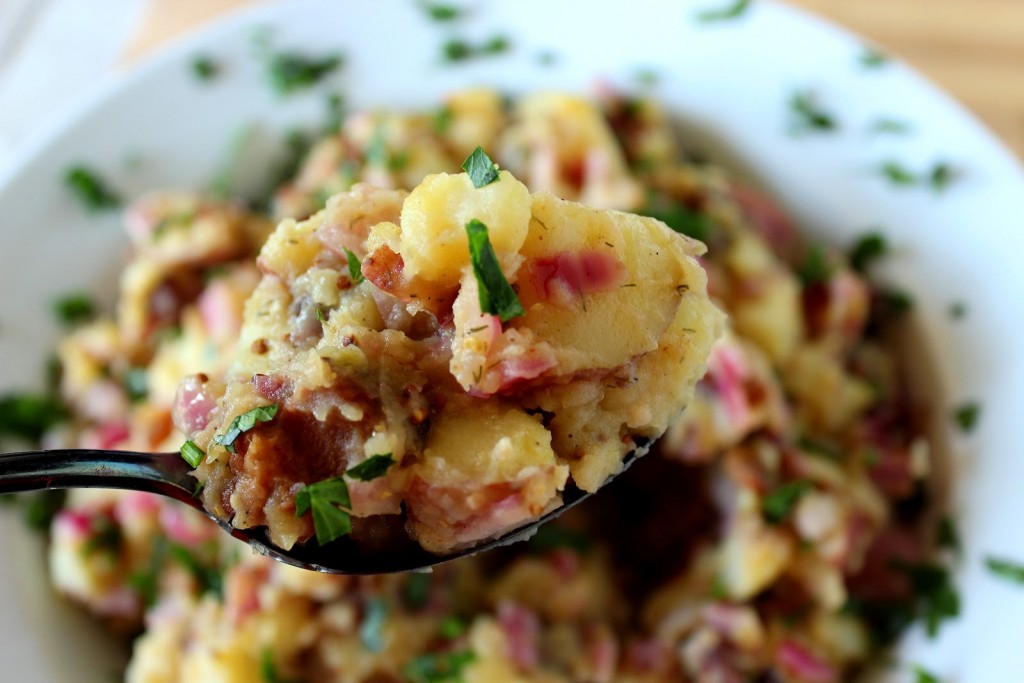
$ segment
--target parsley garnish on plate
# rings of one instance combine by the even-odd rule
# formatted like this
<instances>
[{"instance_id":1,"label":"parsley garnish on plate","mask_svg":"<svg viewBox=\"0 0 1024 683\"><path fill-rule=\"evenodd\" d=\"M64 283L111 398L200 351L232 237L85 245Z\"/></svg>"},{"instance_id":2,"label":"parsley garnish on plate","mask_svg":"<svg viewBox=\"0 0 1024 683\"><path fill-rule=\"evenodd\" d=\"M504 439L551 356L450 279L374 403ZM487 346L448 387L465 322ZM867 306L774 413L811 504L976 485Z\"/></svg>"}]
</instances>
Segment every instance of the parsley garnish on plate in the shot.
<instances>
[{"instance_id":1,"label":"parsley garnish on plate","mask_svg":"<svg viewBox=\"0 0 1024 683\"><path fill-rule=\"evenodd\" d=\"M985 565L988 570L995 575L1018 584L1024 584L1024 564L1019 563L1008 559L990 556L985 559Z\"/></svg>"},{"instance_id":2,"label":"parsley garnish on plate","mask_svg":"<svg viewBox=\"0 0 1024 683\"><path fill-rule=\"evenodd\" d=\"M442 47L442 56L444 61L451 63L463 62L474 58L500 55L510 50L511 44L507 37L499 34L492 37L483 43L474 45L463 39L455 38L446 41Z\"/></svg>"},{"instance_id":3,"label":"parsley garnish on plate","mask_svg":"<svg viewBox=\"0 0 1024 683\"><path fill-rule=\"evenodd\" d=\"M961 302L955 302L949 305L949 314L952 319L959 320L965 317L967 313L967 307L965 303Z\"/></svg>"},{"instance_id":4,"label":"parsley garnish on plate","mask_svg":"<svg viewBox=\"0 0 1024 683\"><path fill-rule=\"evenodd\" d=\"M377 454L372 456L363 462L346 470L345 475L360 481L370 481L385 475L388 469L397 462L393 459L391 452L386 454Z\"/></svg>"},{"instance_id":5,"label":"parsley garnish on plate","mask_svg":"<svg viewBox=\"0 0 1024 683\"><path fill-rule=\"evenodd\" d=\"M465 10L452 5L422 1L417 3L418 5L431 20L438 22L448 22L456 20L463 16Z\"/></svg>"},{"instance_id":6,"label":"parsley garnish on plate","mask_svg":"<svg viewBox=\"0 0 1024 683\"><path fill-rule=\"evenodd\" d=\"M948 549L957 557L961 556L963 552L962 543L958 529L953 519L949 516L945 516L940 519L937 532L936 542L939 548Z\"/></svg>"},{"instance_id":7,"label":"parsley garnish on plate","mask_svg":"<svg viewBox=\"0 0 1024 683\"><path fill-rule=\"evenodd\" d=\"M789 107L794 119L795 128L797 132L811 131L822 132L832 131L838 128L838 123L835 117L821 106L817 95L811 90L806 89L796 91L790 96Z\"/></svg>"},{"instance_id":8,"label":"parsley garnish on plate","mask_svg":"<svg viewBox=\"0 0 1024 683\"><path fill-rule=\"evenodd\" d=\"M934 674L918 665L912 665L911 670L915 678L915 683L941 683L940 679Z\"/></svg>"},{"instance_id":9,"label":"parsley garnish on plate","mask_svg":"<svg viewBox=\"0 0 1024 683\"><path fill-rule=\"evenodd\" d=\"M191 69L194 76L201 81L209 81L215 78L220 72L220 65L210 57L205 55L195 56L191 63Z\"/></svg>"},{"instance_id":10,"label":"parsley garnish on plate","mask_svg":"<svg viewBox=\"0 0 1024 683\"><path fill-rule=\"evenodd\" d=\"M96 171L83 165L77 165L70 168L65 175L65 183L86 209L91 212L96 212L118 208L121 204L121 198L102 178Z\"/></svg>"},{"instance_id":11,"label":"parsley garnish on plate","mask_svg":"<svg viewBox=\"0 0 1024 683\"><path fill-rule=\"evenodd\" d=\"M222 600L224 590L222 569L213 563L201 559L190 549L178 544L171 544L168 549L168 553L171 560L186 570L197 584L200 594L209 593Z\"/></svg>"},{"instance_id":12,"label":"parsley garnish on plate","mask_svg":"<svg viewBox=\"0 0 1024 683\"><path fill-rule=\"evenodd\" d=\"M659 193L648 193L646 204L637 213L659 220L676 232L701 241L707 243L711 237L715 226L711 218L707 215L697 210L691 208L683 202L675 200Z\"/></svg>"},{"instance_id":13,"label":"parsley garnish on plate","mask_svg":"<svg viewBox=\"0 0 1024 683\"><path fill-rule=\"evenodd\" d=\"M362 622L359 628L359 636L362 644L369 652L380 652L383 646L383 628L387 613L387 603L383 597L374 597L367 602Z\"/></svg>"},{"instance_id":14,"label":"parsley garnish on plate","mask_svg":"<svg viewBox=\"0 0 1024 683\"><path fill-rule=\"evenodd\" d=\"M695 15L697 21L708 23L735 19L743 15L750 7L752 0L736 0L730 4L719 8L702 10Z\"/></svg>"},{"instance_id":15,"label":"parsley garnish on plate","mask_svg":"<svg viewBox=\"0 0 1024 683\"><path fill-rule=\"evenodd\" d=\"M353 285L357 285L363 282L365 279L361 271L361 263L358 257L350 250L345 248L347 263L350 279Z\"/></svg>"},{"instance_id":16,"label":"parsley garnish on plate","mask_svg":"<svg viewBox=\"0 0 1024 683\"><path fill-rule=\"evenodd\" d=\"M311 510L317 542L323 546L351 532L351 503L347 485L342 477L334 477L304 487L295 495L295 516L299 518Z\"/></svg>"},{"instance_id":17,"label":"parsley garnish on plate","mask_svg":"<svg viewBox=\"0 0 1024 683\"><path fill-rule=\"evenodd\" d=\"M879 171L884 178L894 185L899 186L912 186L918 184L919 180L916 174L897 161L892 160L888 160L881 163L879 167Z\"/></svg>"},{"instance_id":18,"label":"parsley garnish on plate","mask_svg":"<svg viewBox=\"0 0 1024 683\"><path fill-rule=\"evenodd\" d=\"M931 168L921 173L915 172L896 160L885 160L878 167L878 172L893 185L900 187L908 187L926 185L937 193L942 193L961 176L960 171L948 162L940 161L933 164Z\"/></svg>"},{"instance_id":19,"label":"parsley garnish on plate","mask_svg":"<svg viewBox=\"0 0 1024 683\"><path fill-rule=\"evenodd\" d=\"M865 46L858 59L861 66L870 69L876 69L886 65L890 62L890 58L883 52L871 46Z\"/></svg>"},{"instance_id":20,"label":"parsley garnish on plate","mask_svg":"<svg viewBox=\"0 0 1024 683\"><path fill-rule=\"evenodd\" d=\"M889 247L885 236L879 232L873 231L860 236L851 249L849 255L850 264L855 271L862 273L866 272L871 265L888 253Z\"/></svg>"},{"instance_id":21,"label":"parsley garnish on plate","mask_svg":"<svg viewBox=\"0 0 1024 683\"><path fill-rule=\"evenodd\" d=\"M259 406L235 417L224 434L216 435L213 440L216 444L224 446L229 453L236 453L234 443L241 434L254 428L258 422L268 422L274 419L279 409L278 403L269 405Z\"/></svg>"},{"instance_id":22,"label":"parsley garnish on plate","mask_svg":"<svg viewBox=\"0 0 1024 683\"><path fill-rule=\"evenodd\" d=\"M198 445L191 440L186 440L180 448L180 454L185 461L194 468L198 467L206 455Z\"/></svg>"},{"instance_id":23,"label":"parsley garnish on plate","mask_svg":"<svg viewBox=\"0 0 1024 683\"><path fill-rule=\"evenodd\" d=\"M969 433L975 429L980 418L981 412L981 407L979 403L972 401L961 405L954 410L953 416L955 421L962 432Z\"/></svg>"},{"instance_id":24,"label":"parsley garnish on plate","mask_svg":"<svg viewBox=\"0 0 1024 683\"><path fill-rule=\"evenodd\" d=\"M313 87L330 74L343 65L343 57L339 54L332 54L321 57L312 57L296 52L281 52L271 56L267 64L268 76L272 86L278 94L289 94L296 91Z\"/></svg>"},{"instance_id":25,"label":"parsley garnish on plate","mask_svg":"<svg viewBox=\"0 0 1024 683\"><path fill-rule=\"evenodd\" d=\"M498 315L502 322L524 315L525 311L515 292L504 275L489 239L487 225L476 219L472 219L466 225L471 264L479 286L479 301L482 312Z\"/></svg>"},{"instance_id":26,"label":"parsley garnish on plate","mask_svg":"<svg viewBox=\"0 0 1024 683\"><path fill-rule=\"evenodd\" d=\"M801 497L811 489L811 484L806 481L790 481L779 486L764 496L761 502L761 510L764 517L770 524L777 525L782 523L790 514Z\"/></svg>"},{"instance_id":27,"label":"parsley garnish on plate","mask_svg":"<svg viewBox=\"0 0 1024 683\"><path fill-rule=\"evenodd\" d=\"M461 167L467 174L476 189L478 189L500 180L498 165L486 154L480 146L477 146L475 150L470 154L462 164Z\"/></svg>"},{"instance_id":28,"label":"parsley garnish on plate","mask_svg":"<svg viewBox=\"0 0 1024 683\"><path fill-rule=\"evenodd\" d=\"M940 565L923 563L914 565L897 565L896 568L906 574L914 590L916 613L924 622L926 632L929 637L935 637L941 624L945 620L957 617L960 613L960 598L953 584L949 569Z\"/></svg>"},{"instance_id":29,"label":"parsley garnish on plate","mask_svg":"<svg viewBox=\"0 0 1024 683\"><path fill-rule=\"evenodd\" d=\"M68 326L86 322L95 317L96 309L94 302L89 296L81 293L73 293L61 297L55 300L53 307L54 313L61 323Z\"/></svg>"},{"instance_id":30,"label":"parsley garnish on plate","mask_svg":"<svg viewBox=\"0 0 1024 683\"><path fill-rule=\"evenodd\" d=\"M414 683L444 683L461 681L465 667L477 660L474 652L470 650L461 650L453 652L426 654L415 657L405 666L402 672L405 678Z\"/></svg>"},{"instance_id":31,"label":"parsley garnish on plate","mask_svg":"<svg viewBox=\"0 0 1024 683\"><path fill-rule=\"evenodd\" d=\"M897 135L906 134L911 131L911 125L904 121L893 118L879 118L871 123L868 130L872 134L892 134Z\"/></svg>"}]
</instances>

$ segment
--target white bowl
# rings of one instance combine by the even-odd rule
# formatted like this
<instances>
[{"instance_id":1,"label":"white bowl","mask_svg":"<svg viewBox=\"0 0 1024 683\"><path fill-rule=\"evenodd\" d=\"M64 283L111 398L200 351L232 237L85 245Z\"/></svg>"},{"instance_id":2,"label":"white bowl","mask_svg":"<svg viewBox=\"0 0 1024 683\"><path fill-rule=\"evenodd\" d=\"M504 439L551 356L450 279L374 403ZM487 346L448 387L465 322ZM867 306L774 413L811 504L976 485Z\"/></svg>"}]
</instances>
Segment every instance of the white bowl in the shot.
<instances>
[{"instance_id":1,"label":"white bowl","mask_svg":"<svg viewBox=\"0 0 1024 683\"><path fill-rule=\"evenodd\" d=\"M885 274L916 299L915 313L947 397L935 396L940 416L962 401L977 400L984 406L979 427L968 439L955 440L953 501L967 552L958 577L964 614L930 643L917 628L905 638L898 656L962 683L1020 682L1024 676L1019 640L1024 630L1024 590L988 575L981 562L988 553L1024 559L1018 520L1024 519L1024 465L1015 431L1024 401L1024 359L1015 339L1024 322L1024 279L1017 261L1024 252L1024 175L1011 154L962 108L899 62L869 70L858 61L864 45L857 37L791 9L762 0L736 21L695 22L695 12L725 0L576 3L541 0L481 4L454 28L429 21L413 1L300 0L257 8L201 32L102 89L34 142L22 147L0 184L0 389L34 387L59 332L49 313L50 301L60 293L84 288L111 302L125 243L114 215L86 216L62 186L65 167L82 160L97 168L129 197L151 187L204 187L215 174L236 132L249 124L274 133L323 120L325 93L336 87L351 107L430 105L445 92L469 84L488 84L513 92L549 88L588 92L599 79L636 90L638 71L653 70L659 79L650 89L682 121L690 142L756 177L815 236L843 246L871 226L880 226L896 247ZM54 598L47 589L40 545L7 513L0 518L0 678L29 683L109 681L119 651L93 623ZM271 26L274 45L315 53L342 50L347 66L329 85L285 99L274 97L253 54L253 31ZM962 176L940 195L925 187L896 187L882 179L877 166L890 158L920 171L943 159L962 171ZM792 135L787 100L799 88L812 88L841 124L835 133ZM455 65L441 62L441 45L452 34L480 42L498 33L508 36L514 49L506 55ZM209 84L191 75L191 58L206 53L227 66L222 76ZM914 126L909 136L870 135L870 124L882 116L904 119ZM965 302L969 314L959 322L947 315L952 302ZM559 57L549 66L537 57L547 51Z\"/></svg>"}]
</instances>

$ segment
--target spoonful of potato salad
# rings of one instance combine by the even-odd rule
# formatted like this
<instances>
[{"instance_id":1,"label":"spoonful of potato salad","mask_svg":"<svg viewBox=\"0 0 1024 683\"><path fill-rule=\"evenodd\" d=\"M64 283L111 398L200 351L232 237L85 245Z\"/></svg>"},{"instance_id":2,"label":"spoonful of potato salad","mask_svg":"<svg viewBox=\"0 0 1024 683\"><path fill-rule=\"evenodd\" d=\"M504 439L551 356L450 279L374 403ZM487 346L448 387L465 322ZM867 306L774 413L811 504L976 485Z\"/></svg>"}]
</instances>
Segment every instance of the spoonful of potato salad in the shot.
<instances>
[{"instance_id":1,"label":"spoonful of potato salad","mask_svg":"<svg viewBox=\"0 0 1024 683\"><path fill-rule=\"evenodd\" d=\"M323 572L374 573L417 569L526 536L539 524L598 490L658 438L689 401L724 319L708 298L706 274L697 260L705 247L650 217L588 207L528 188L477 148L458 174L431 174L409 193L360 184L331 198L324 209L305 221L283 220L256 258L262 278L246 304L235 356L225 376L192 375L181 382L174 405L174 424L187 438L178 455L58 451L0 457L0 492L78 486L142 489L173 496L201 508L224 528L276 559Z\"/></svg>"}]
</instances>

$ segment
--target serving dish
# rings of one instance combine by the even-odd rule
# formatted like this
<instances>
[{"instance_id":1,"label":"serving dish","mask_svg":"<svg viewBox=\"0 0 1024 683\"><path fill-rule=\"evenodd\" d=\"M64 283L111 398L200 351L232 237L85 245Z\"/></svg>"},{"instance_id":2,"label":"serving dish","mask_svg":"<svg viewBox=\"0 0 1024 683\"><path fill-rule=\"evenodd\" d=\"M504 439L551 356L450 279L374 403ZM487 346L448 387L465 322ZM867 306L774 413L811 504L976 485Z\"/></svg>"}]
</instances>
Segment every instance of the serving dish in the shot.
<instances>
[{"instance_id":1,"label":"serving dish","mask_svg":"<svg viewBox=\"0 0 1024 683\"><path fill-rule=\"evenodd\" d=\"M100 170L127 198L153 187L204 187L216 178L239 135L247 135L254 169L280 155L283 131L322 123L328 93L341 92L350 107L428 105L456 87L486 83L514 93L547 88L585 92L602 82L656 96L679 120L688 145L742 172L770 191L813 236L843 246L871 227L885 233L896 251L881 273L914 298L919 358L929 356L937 428L951 438L951 507L958 521L966 550L957 575L964 612L932 642L916 629L908 634L897 660L918 663L949 680L994 682L1024 679L1014 640L1024 627L1024 590L992 577L982 563L989 554L1024 559L1015 520L1024 517L1024 502L1015 490L1024 470L1015 454L1015 414L1024 397L1024 362L1016 351L1016 333L1024 316L1024 281L1014 260L1024 245L1024 176L1017 161L969 114L901 63L866 60L863 40L792 9L759 0L738 17L706 22L700 14L719 2L608 3L600 13L582 14L576 4L529 1L475 7L455 25L433 22L416 3L396 0L373 4L302 0L256 8L195 35L106 86L20 150L0 182L0 287L0 385L4 390L37 385L46 356L60 332L48 312L54 296L84 289L109 302L125 245L115 214L85 214L62 185L66 167L83 162ZM0 520L0 641L8 672L20 681L108 680L119 650L85 617L50 594L42 569L40 545L7 513ZM316 89L281 98L269 87L257 49L264 39L283 49L345 55L345 67ZM811 93L836 122L833 131L795 129L791 101L794 93ZM455 37L480 46L496 36L506 37L510 49L500 54L451 64L444 56L444 45ZM942 163L955 172L949 184L892 182L892 163L924 176ZM983 406L979 425L969 436L958 435L948 414L969 401ZM224 70L214 82L196 80L191 65L198 54L215 58ZM905 135L875 131L881 119L908 123ZM952 318L949 307L960 303L968 313Z\"/></svg>"}]
</instances>

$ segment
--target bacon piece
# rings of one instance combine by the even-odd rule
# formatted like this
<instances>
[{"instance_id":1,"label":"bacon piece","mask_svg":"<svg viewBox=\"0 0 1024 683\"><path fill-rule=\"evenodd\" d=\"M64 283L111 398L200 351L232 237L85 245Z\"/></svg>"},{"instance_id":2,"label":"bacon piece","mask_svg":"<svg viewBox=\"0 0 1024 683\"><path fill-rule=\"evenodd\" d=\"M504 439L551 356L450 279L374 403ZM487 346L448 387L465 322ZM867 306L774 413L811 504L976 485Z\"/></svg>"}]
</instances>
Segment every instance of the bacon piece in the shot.
<instances>
[{"instance_id":1,"label":"bacon piece","mask_svg":"<svg viewBox=\"0 0 1024 683\"><path fill-rule=\"evenodd\" d=\"M203 375L192 375L183 380L178 389L173 406L172 414L175 425L178 429L187 435L193 435L203 430L209 422L212 413L216 406L216 399L207 393L207 378Z\"/></svg>"},{"instance_id":2,"label":"bacon piece","mask_svg":"<svg viewBox=\"0 0 1024 683\"><path fill-rule=\"evenodd\" d=\"M627 272L622 262L612 252L592 250L581 252L563 252L552 256L533 259L526 264L526 273L531 285L542 300L550 300L569 307L574 306L579 298L584 295L618 288L624 282Z\"/></svg>"},{"instance_id":3,"label":"bacon piece","mask_svg":"<svg viewBox=\"0 0 1024 683\"><path fill-rule=\"evenodd\" d=\"M776 658L781 668L795 676L802 683L832 683L838 680L839 671L835 668L801 645L791 639L783 640L777 651Z\"/></svg>"},{"instance_id":4,"label":"bacon piece","mask_svg":"<svg viewBox=\"0 0 1024 683\"><path fill-rule=\"evenodd\" d=\"M539 657L538 651L540 624L538 617L531 611L512 601L504 601L498 604L497 613L498 622L505 635L507 647L507 653L510 659L522 670L531 670L537 666Z\"/></svg>"},{"instance_id":5,"label":"bacon piece","mask_svg":"<svg viewBox=\"0 0 1024 683\"><path fill-rule=\"evenodd\" d=\"M732 195L750 223L751 227L767 241L775 253L788 261L796 259L799 254L801 240L790 219L776 203L765 194L746 185L732 184Z\"/></svg>"}]
</instances>

